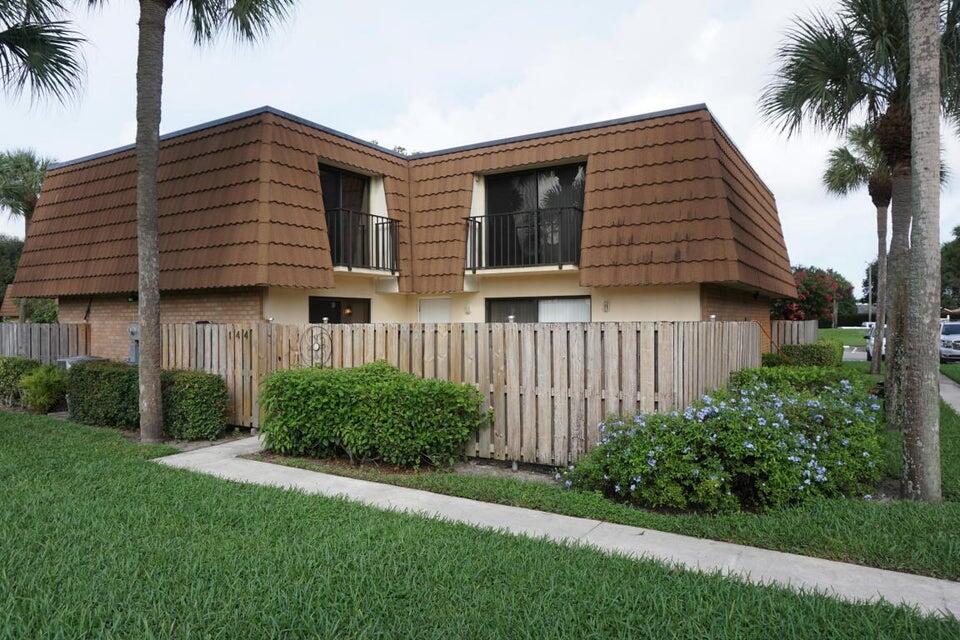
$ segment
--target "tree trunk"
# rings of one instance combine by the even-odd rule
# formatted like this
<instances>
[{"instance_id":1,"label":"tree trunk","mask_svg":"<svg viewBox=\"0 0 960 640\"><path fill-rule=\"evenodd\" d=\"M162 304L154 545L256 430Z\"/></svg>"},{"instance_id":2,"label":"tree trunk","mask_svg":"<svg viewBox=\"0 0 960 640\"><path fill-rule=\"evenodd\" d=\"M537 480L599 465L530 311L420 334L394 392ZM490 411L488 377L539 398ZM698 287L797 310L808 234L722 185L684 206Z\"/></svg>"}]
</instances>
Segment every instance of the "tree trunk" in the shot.
<instances>
[{"instance_id":1,"label":"tree trunk","mask_svg":"<svg viewBox=\"0 0 960 640\"><path fill-rule=\"evenodd\" d=\"M913 0L909 5L909 29L911 102L912 192L913 214L905 338L906 375L901 390L904 422L904 496L938 503L942 498L939 435L939 307L941 289L939 226L940 152L940 75L939 0Z\"/></svg>"},{"instance_id":2,"label":"tree trunk","mask_svg":"<svg viewBox=\"0 0 960 640\"><path fill-rule=\"evenodd\" d=\"M886 345L885 410L888 428L902 431L902 413L900 405L899 387L901 383L904 346L902 333L905 321L907 299L906 292L906 272L910 250L911 198L910 191L910 169L908 164L898 163L892 170L892 190L891 207L892 235L888 257L886 303L886 323L888 328Z\"/></svg>"},{"instance_id":3,"label":"tree trunk","mask_svg":"<svg viewBox=\"0 0 960 640\"><path fill-rule=\"evenodd\" d=\"M875 374L880 374L882 365L882 342L886 316L885 307L886 284L887 238L887 213L889 205L876 206L878 251L877 258L877 272L875 328L874 356L870 366L870 373Z\"/></svg>"},{"instance_id":4,"label":"tree trunk","mask_svg":"<svg viewBox=\"0 0 960 640\"><path fill-rule=\"evenodd\" d=\"M169 4L164 0L140 0L140 11L136 87L136 109L137 123L136 146L137 172L138 298L140 337L139 389L141 441L146 442L159 442L162 436L162 415L160 370L161 358L157 176L159 157L159 128L161 116L161 101L165 23Z\"/></svg>"}]
</instances>

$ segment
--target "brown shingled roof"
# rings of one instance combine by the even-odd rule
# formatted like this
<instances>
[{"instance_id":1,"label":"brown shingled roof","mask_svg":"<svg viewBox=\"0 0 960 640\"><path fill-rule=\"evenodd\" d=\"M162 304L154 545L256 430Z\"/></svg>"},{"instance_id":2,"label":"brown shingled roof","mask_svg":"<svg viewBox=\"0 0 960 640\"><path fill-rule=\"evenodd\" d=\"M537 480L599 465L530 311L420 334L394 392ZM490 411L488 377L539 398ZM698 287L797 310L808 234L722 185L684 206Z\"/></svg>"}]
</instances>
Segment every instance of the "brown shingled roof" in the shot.
<instances>
[{"instance_id":1,"label":"brown shingled roof","mask_svg":"<svg viewBox=\"0 0 960 640\"><path fill-rule=\"evenodd\" d=\"M466 218L469 214L474 175L573 160L587 160L580 280L585 287L726 281L781 296L796 294L774 199L704 106L698 106L406 157L268 107L162 137L159 180L161 243L161 287L166 290L266 285L326 288L334 284L317 165L319 160L384 178L389 216L400 223L400 291L421 293L463 290ZM135 158L129 146L55 167L48 174L13 287L20 297L129 292L136 289Z\"/></svg>"}]
</instances>

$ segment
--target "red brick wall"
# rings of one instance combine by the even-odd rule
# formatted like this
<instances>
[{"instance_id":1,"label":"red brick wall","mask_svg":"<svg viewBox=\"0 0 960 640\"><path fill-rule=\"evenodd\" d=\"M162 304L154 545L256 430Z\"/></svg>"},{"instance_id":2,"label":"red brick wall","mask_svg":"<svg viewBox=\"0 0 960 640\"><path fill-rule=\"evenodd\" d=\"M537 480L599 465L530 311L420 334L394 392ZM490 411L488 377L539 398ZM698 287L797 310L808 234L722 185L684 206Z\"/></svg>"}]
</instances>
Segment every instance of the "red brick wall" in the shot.
<instances>
[{"instance_id":1,"label":"red brick wall","mask_svg":"<svg viewBox=\"0 0 960 640\"><path fill-rule=\"evenodd\" d=\"M90 322L90 354L116 360L126 360L129 352L128 326L137 319L137 304L126 296L99 297L68 297L59 299L59 320L65 323ZM163 294L161 301L161 322L168 323L193 322L204 320L223 323L246 322L255 322L262 319L262 293L257 289L226 291L194 292L171 294Z\"/></svg>"},{"instance_id":2,"label":"red brick wall","mask_svg":"<svg viewBox=\"0 0 960 640\"><path fill-rule=\"evenodd\" d=\"M701 285L701 315L703 320L708 320L711 315L716 315L716 320L729 321L757 321L761 327L761 346L764 353L770 350L770 334L771 330L770 311L771 300L763 295L755 297L753 293L729 287L714 285Z\"/></svg>"}]
</instances>

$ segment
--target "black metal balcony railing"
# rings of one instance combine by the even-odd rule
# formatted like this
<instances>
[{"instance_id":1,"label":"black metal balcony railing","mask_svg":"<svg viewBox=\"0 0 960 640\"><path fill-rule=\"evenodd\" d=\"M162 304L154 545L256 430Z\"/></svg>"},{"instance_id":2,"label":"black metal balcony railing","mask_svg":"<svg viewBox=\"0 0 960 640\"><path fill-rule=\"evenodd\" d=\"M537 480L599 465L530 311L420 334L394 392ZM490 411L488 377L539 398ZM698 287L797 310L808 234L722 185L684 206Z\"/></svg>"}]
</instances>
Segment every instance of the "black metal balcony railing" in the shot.
<instances>
[{"instance_id":1,"label":"black metal balcony railing","mask_svg":"<svg viewBox=\"0 0 960 640\"><path fill-rule=\"evenodd\" d=\"M344 266L350 269L359 268L397 272L398 240L397 221L389 218L340 208L326 210L326 219L333 266Z\"/></svg>"},{"instance_id":2,"label":"black metal balcony railing","mask_svg":"<svg viewBox=\"0 0 960 640\"><path fill-rule=\"evenodd\" d=\"M516 212L492 214L467 218L467 245L466 270L473 271L484 269L555 265L559 267L579 264L583 210L577 206Z\"/></svg>"}]
</instances>

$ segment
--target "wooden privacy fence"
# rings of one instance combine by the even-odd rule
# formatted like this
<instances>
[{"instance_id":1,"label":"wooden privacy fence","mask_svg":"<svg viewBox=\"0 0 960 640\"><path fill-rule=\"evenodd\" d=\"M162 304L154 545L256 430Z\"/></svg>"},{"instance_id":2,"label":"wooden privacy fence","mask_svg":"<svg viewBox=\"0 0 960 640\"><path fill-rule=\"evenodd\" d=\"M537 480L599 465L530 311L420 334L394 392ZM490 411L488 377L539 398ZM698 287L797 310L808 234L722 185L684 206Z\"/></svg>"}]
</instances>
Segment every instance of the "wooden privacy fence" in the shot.
<instances>
[{"instance_id":1,"label":"wooden privacy fence","mask_svg":"<svg viewBox=\"0 0 960 640\"><path fill-rule=\"evenodd\" d=\"M683 406L707 392L725 384L731 372L760 364L760 326L752 322L625 322L619 323L461 324L379 324L321 325L329 334L330 356L326 366L350 368L381 359L417 375L476 384L493 414L493 424L473 436L466 449L470 456L551 464L572 462L598 442L598 424L605 415L669 410ZM272 371L307 365L300 360L311 355L310 348L303 349L305 332L315 331L316 325L260 324L169 324L163 326L163 367L205 370L224 376L231 394L231 423L254 427L259 425L259 409L256 400L261 379Z\"/></svg>"},{"instance_id":2,"label":"wooden privacy fence","mask_svg":"<svg viewBox=\"0 0 960 640\"><path fill-rule=\"evenodd\" d=\"M795 321L781 320L773 320L771 323L771 336L774 347L783 345L815 343L818 338L818 320Z\"/></svg>"},{"instance_id":3,"label":"wooden privacy fence","mask_svg":"<svg viewBox=\"0 0 960 640\"><path fill-rule=\"evenodd\" d=\"M0 323L0 355L29 358L47 364L55 363L59 358L88 354L88 324L41 324L19 323Z\"/></svg>"}]
</instances>

